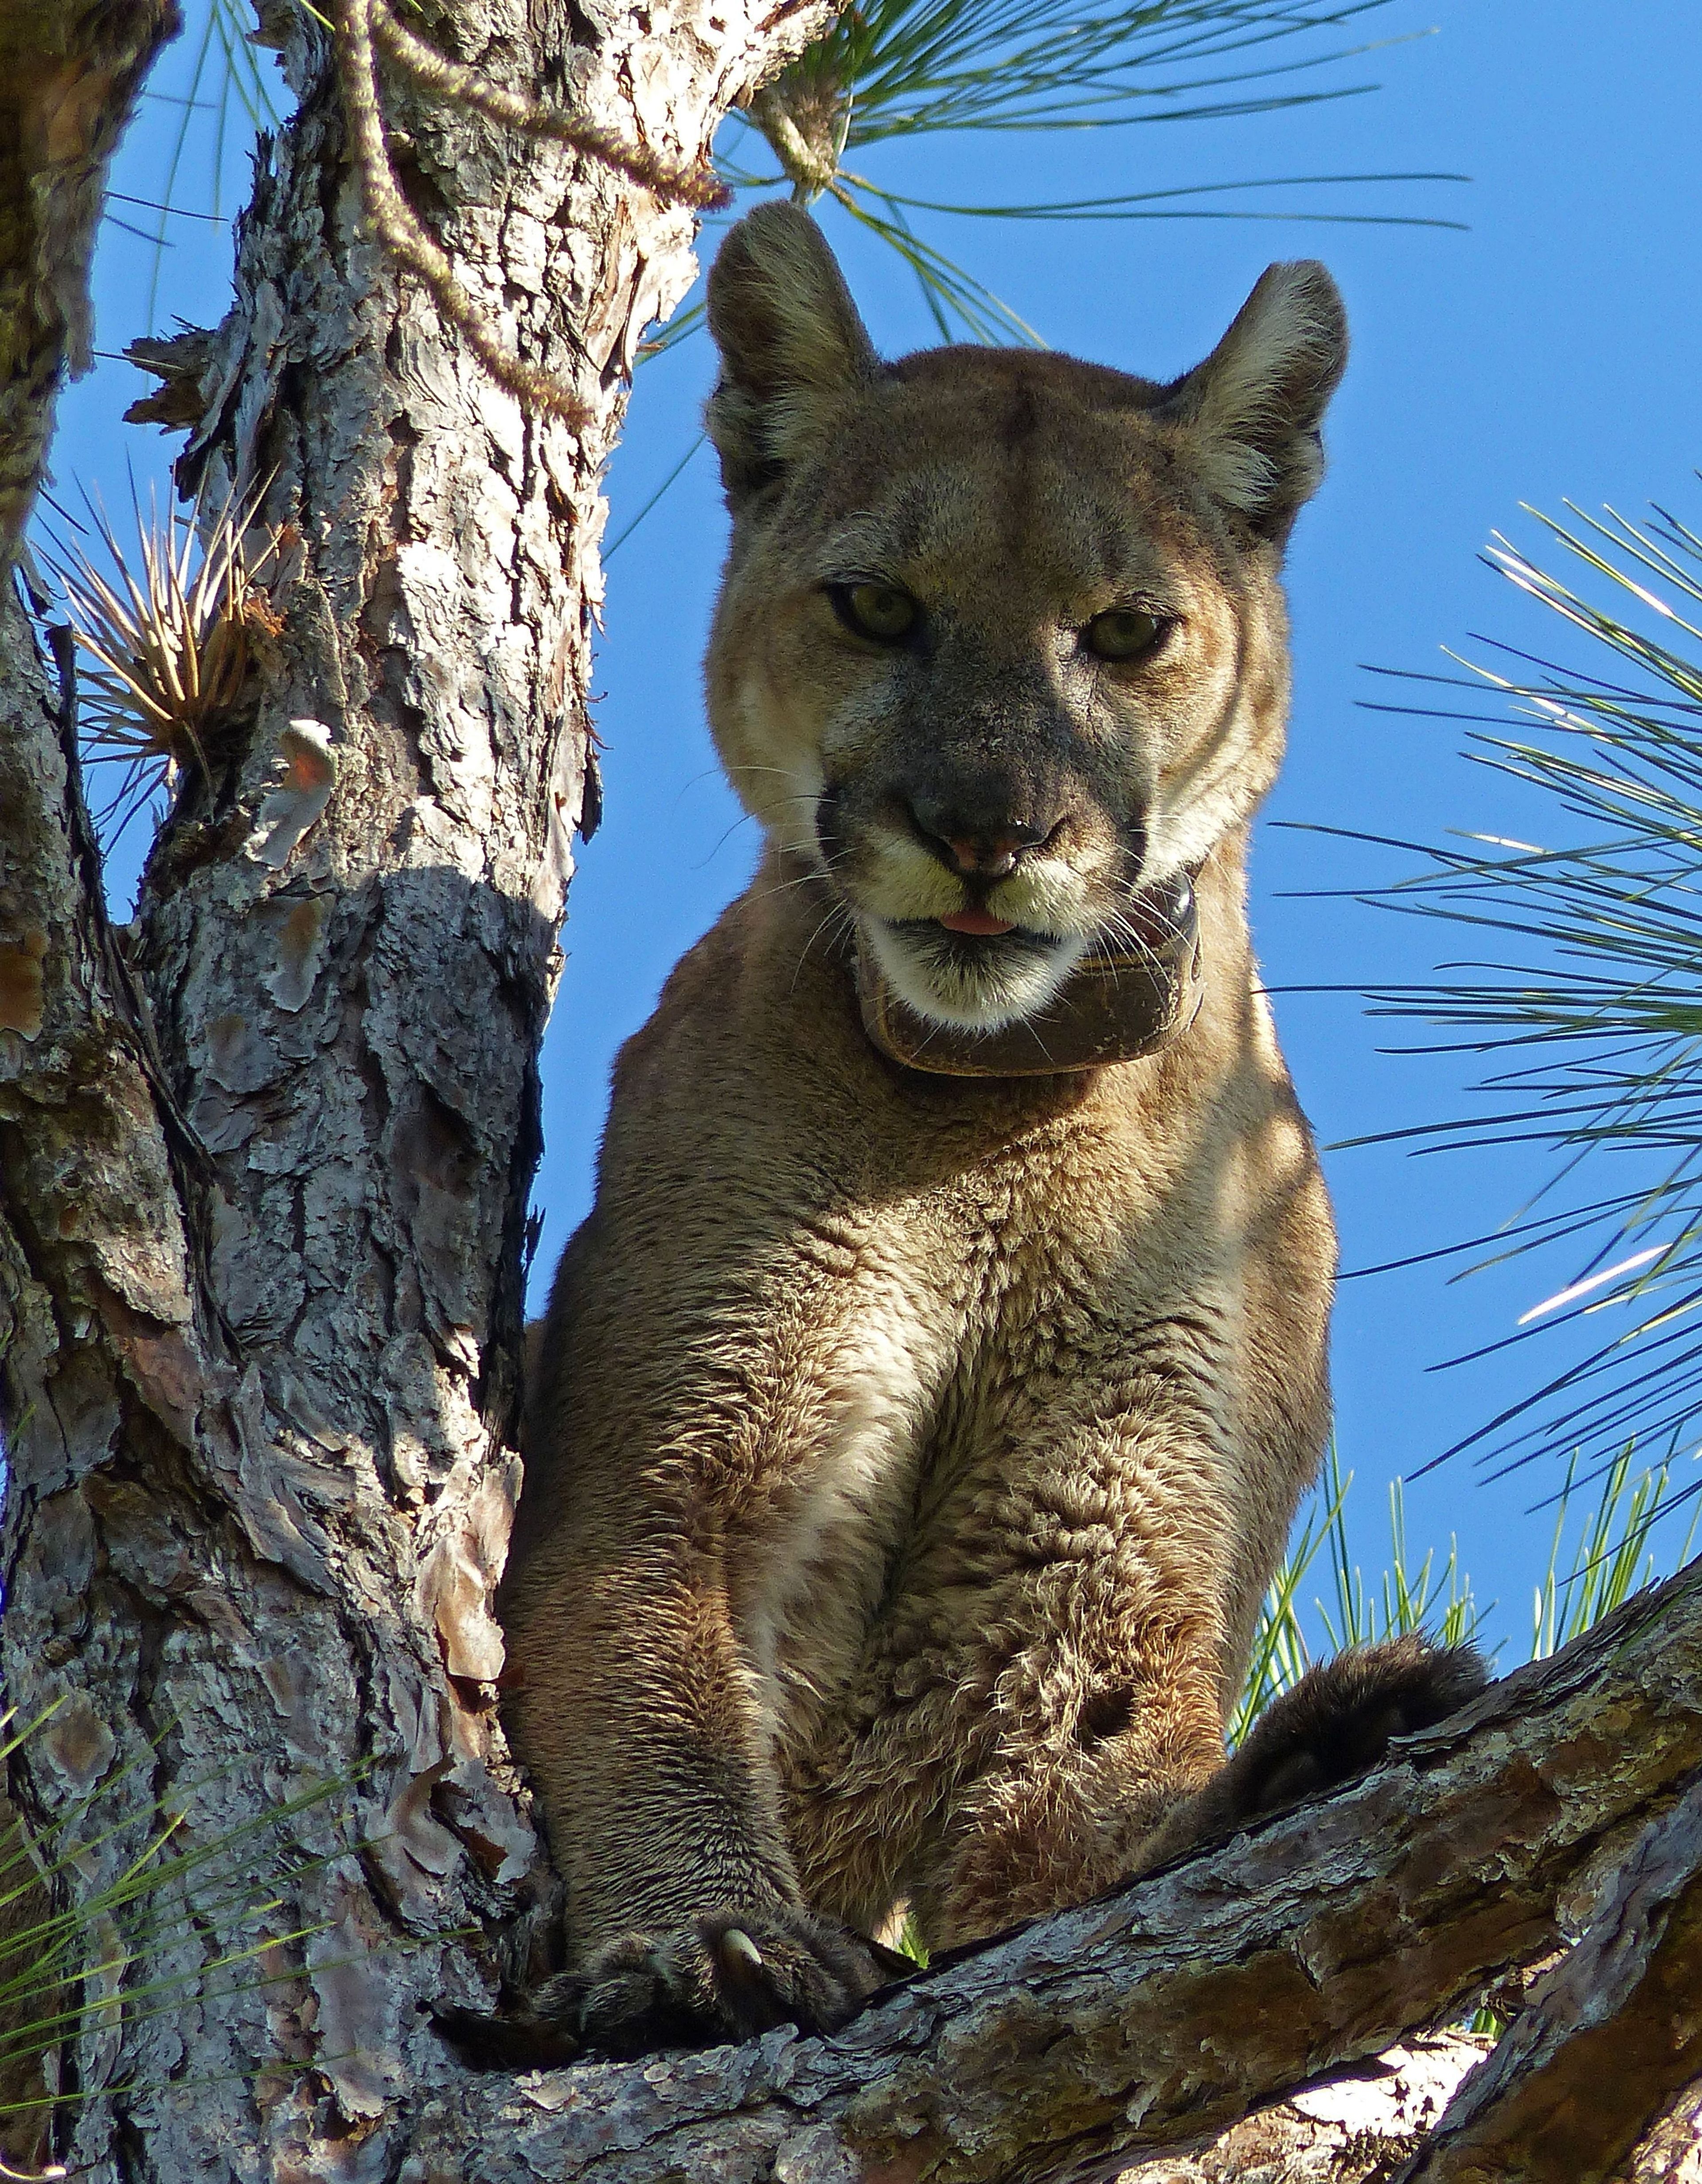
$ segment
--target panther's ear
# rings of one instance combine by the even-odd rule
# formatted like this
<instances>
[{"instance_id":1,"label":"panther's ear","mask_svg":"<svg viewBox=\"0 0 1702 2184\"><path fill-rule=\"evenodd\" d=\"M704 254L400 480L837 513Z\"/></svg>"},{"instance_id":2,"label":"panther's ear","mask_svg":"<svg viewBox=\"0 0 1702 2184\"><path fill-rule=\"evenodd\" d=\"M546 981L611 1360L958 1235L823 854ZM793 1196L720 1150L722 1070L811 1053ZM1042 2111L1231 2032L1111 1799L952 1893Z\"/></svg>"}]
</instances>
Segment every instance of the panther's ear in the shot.
<instances>
[{"instance_id":1,"label":"panther's ear","mask_svg":"<svg viewBox=\"0 0 1702 2184\"><path fill-rule=\"evenodd\" d=\"M1320 422L1348 359L1348 328L1340 294L1329 272L1317 261L1297 261L1269 266L1214 353L1167 393L1156 410L1183 428L1213 496L1245 519L1257 535L1282 543L1299 509L1320 483L1324 467Z\"/></svg>"},{"instance_id":2,"label":"panther's ear","mask_svg":"<svg viewBox=\"0 0 1702 2184\"><path fill-rule=\"evenodd\" d=\"M772 202L752 211L729 231L711 269L707 319L722 360L721 378L705 413L708 432L719 452L729 499L736 499L772 481L825 426L845 398L876 376L880 364L831 253L813 220L793 205Z\"/></svg>"}]
</instances>

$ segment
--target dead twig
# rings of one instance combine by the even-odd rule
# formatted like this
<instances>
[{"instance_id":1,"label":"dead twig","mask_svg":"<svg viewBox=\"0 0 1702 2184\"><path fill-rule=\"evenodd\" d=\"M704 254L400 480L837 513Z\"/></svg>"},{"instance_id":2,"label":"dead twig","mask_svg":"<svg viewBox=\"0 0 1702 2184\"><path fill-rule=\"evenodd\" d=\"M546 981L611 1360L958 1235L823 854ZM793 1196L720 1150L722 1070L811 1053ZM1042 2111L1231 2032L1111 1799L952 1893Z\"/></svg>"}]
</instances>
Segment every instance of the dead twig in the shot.
<instances>
[{"instance_id":1,"label":"dead twig","mask_svg":"<svg viewBox=\"0 0 1702 2184\"><path fill-rule=\"evenodd\" d=\"M719 209L731 202L731 193L706 164L689 164L671 159L590 120L513 92L423 41L398 20L384 0L369 0L373 40L388 58L428 90L524 133L568 145L612 166L661 198L702 209Z\"/></svg>"},{"instance_id":2,"label":"dead twig","mask_svg":"<svg viewBox=\"0 0 1702 2184\"><path fill-rule=\"evenodd\" d=\"M493 379L524 402L560 418L576 431L583 431L592 418L589 404L571 384L519 357L501 339L460 281L444 250L420 223L404 196L392 164L385 131L373 43L374 0L343 0L335 17L336 59L344 112L367 214L374 231L393 259L426 283L443 315L456 326Z\"/></svg>"}]
</instances>

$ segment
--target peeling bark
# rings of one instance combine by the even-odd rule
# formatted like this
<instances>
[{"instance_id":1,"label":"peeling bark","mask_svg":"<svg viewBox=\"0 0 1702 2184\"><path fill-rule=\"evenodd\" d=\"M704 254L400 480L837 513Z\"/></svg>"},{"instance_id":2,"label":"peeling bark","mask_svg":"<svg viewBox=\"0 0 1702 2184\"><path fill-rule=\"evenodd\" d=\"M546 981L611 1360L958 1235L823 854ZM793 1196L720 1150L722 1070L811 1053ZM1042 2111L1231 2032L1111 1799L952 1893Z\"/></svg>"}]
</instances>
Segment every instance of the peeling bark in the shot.
<instances>
[{"instance_id":1,"label":"peeling bark","mask_svg":"<svg viewBox=\"0 0 1702 2184\"><path fill-rule=\"evenodd\" d=\"M1698 1782L1673 1810L1645 1829L1600 1908L1565 1959L1537 1988L1489 2063L1459 2089L1428 2142L1401 2171L1395 2184L1482 2184L1503 2177L1526 2184L1598 2184L1616 2174L1667 2098L1702 2073L1702 1782Z\"/></svg>"},{"instance_id":2,"label":"peeling bark","mask_svg":"<svg viewBox=\"0 0 1702 2184\"><path fill-rule=\"evenodd\" d=\"M1326 2078L1253 2114L1199 2152L1153 2156L1124 2171L1118 2184L1386 2184L1392 2168L1422 2139L1466 2073L1481 2062L1490 2043L1485 2038L1447 2032L1409 2042L1369 2063Z\"/></svg>"},{"instance_id":3,"label":"peeling bark","mask_svg":"<svg viewBox=\"0 0 1702 2184\"><path fill-rule=\"evenodd\" d=\"M1446 2032L1411 2042L1368 2064L1322 2080L1252 2114L1198 2153L1160 2154L1124 2171L1117 2184L1394 2184L1403 2163L1427 2145L1439 2114L1467 2074L1478 2067L1491 2043L1487 2037ZM1627 2184L1702 2184L1702 2094L1692 2086L1650 2128L1617 2175ZM1517 2166L1466 2172L1490 2179L1523 2178L1533 2172Z\"/></svg>"},{"instance_id":4,"label":"peeling bark","mask_svg":"<svg viewBox=\"0 0 1702 2184\"><path fill-rule=\"evenodd\" d=\"M167 1807L187 1811L177 1842L205 1847L330 1777L349 1789L262 1832L268 1859L306 1862L273 1919L269 1986L204 1980L189 2009L101 2020L66 2059L79 2105L61 2123L61 2154L92 2176L393 2176L430 2137L421 2101L460 2080L421 2004L493 1998L497 1961L481 1930L528 1901L536 1842L494 1720L502 1641L488 1607L515 1496L522 1223L539 1133L535 1054L560 961L555 944L590 764L584 704L603 507L597 491L640 336L690 281L691 217L594 161L396 91L392 139L410 193L502 337L579 388L591 421L582 432L521 414L368 237L321 38L305 13L271 11L302 110L260 161L230 317L170 385L191 429L183 481L265 486L265 515L287 541L271 601L282 626L242 708L181 785L129 929L108 933L61 701L8 596L0 801L0 1390L9 1462L3 1681L24 1715L63 1702L14 1768L22 1806L38 1828L100 1793L70 1885L85 1897L126 1869ZM695 159L727 108L826 22L827 8L694 0L643 11L491 0L432 26L466 58ZM255 1929L203 1902L108 1986L198 1974ZM53 370L12 377L21 478L45 435ZM72 325L83 260L60 254L56 293ZM86 135L105 145L123 109L115 76ZM111 34L125 8L86 9Z\"/></svg>"}]
</instances>

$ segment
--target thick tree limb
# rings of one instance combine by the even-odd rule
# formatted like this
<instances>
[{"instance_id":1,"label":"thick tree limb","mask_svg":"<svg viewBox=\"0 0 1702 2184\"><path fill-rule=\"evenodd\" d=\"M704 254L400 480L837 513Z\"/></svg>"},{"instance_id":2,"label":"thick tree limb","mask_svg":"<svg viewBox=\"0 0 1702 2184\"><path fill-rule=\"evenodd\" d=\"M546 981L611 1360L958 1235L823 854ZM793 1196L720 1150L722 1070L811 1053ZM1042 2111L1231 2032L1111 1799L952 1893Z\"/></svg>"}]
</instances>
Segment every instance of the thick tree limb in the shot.
<instances>
[{"instance_id":1,"label":"thick tree limb","mask_svg":"<svg viewBox=\"0 0 1702 2184\"><path fill-rule=\"evenodd\" d=\"M55 688L9 578L0 577L0 1384L29 1387L33 1399L7 1420L9 1462L25 1465L31 1484L13 1493L52 1502L70 1485L88 1451L124 1432L139 1444L155 1435L197 1375L186 1241L164 1132L155 1106L138 1009L98 898L88 887L95 853L81 793L74 725L61 688ZM77 1582L77 1555L59 1563L60 1536L50 1521L36 1535L45 1558L36 1576L52 1598L41 1637L48 1668L71 1649L88 1608ZM0 2113L0 2152L31 2167L42 2159L40 2110ZM40 2098L42 2071L26 2059L0 2058L0 2103ZM0 1903L0 1937L43 1916L50 1907L37 1892ZM87 1709L73 1707L45 1737L75 1741L89 1729ZM10 1834L6 1766L0 1762L0 1836ZM0 1886L8 1897L21 1876L14 1870Z\"/></svg>"},{"instance_id":2,"label":"thick tree limb","mask_svg":"<svg viewBox=\"0 0 1702 2184\"><path fill-rule=\"evenodd\" d=\"M40 1479L64 1481L70 1440L60 1412L119 1418L126 1398L172 1409L183 1386L191 1310L187 1246L151 1069L146 1011L116 950L98 888L98 857L81 790L69 653L61 653L56 688L8 576L0 592L0 1361L36 1398L11 1420L13 1437L41 1443ZM60 381L90 363L88 271L108 164L153 54L178 25L174 0L0 0L0 570L8 569L38 485Z\"/></svg>"},{"instance_id":3,"label":"thick tree limb","mask_svg":"<svg viewBox=\"0 0 1702 2184\"><path fill-rule=\"evenodd\" d=\"M1208 2146L1186 2153L1169 2152L1141 2159L1120 2176L1116 2184L1392 2184L1402 2164L1430 2142L1431 2126L1468 2074L1480 2064L1490 2044L1487 2037L1447 2032L1411 2041L1368 2064L1353 2066L1253 2113ZM1655 2123L1616 2176L1626 2184L1702 2184L1702 2089L1693 2086ZM1527 2171L1490 2171L1498 2184Z\"/></svg>"},{"instance_id":4,"label":"thick tree limb","mask_svg":"<svg viewBox=\"0 0 1702 2184\"><path fill-rule=\"evenodd\" d=\"M178 25L175 0L114 0L93 7L86 0L0 0L0 570L8 566L40 481L58 387L65 373L86 370L90 354L87 276L108 163L154 53Z\"/></svg>"},{"instance_id":5,"label":"thick tree limb","mask_svg":"<svg viewBox=\"0 0 1702 2184\"><path fill-rule=\"evenodd\" d=\"M1614 2176L1670 2096L1702 2072L1702 1781L1696 1781L1675 1808L1647 1827L1619 1874L1606 1901L1567 1956L1537 1990L1490 2061L1460 2089L1426 2148L1401 2170L1396 2184L1486 2184L1501 2177L1526 2184L1597 2184Z\"/></svg>"},{"instance_id":6,"label":"thick tree limb","mask_svg":"<svg viewBox=\"0 0 1702 2184\"><path fill-rule=\"evenodd\" d=\"M1626 2184L1702 2184L1702 2084L1694 2083L1678 2096L1647 2133L1621 2172Z\"/></svg>"},{"instance_id":7,"label":"thick tree limb","mask_svg":"<svg viewBox=\"0 0 1702 2184\"><path fill-rule=\"evenodd\" d=\"M1450 1724L1403 1745L1397 1758L1356 1786L1109 1897L953 1961L892 1993L833 2041L805 2041L784 2030L750 2047L633 2065L590 2064L517 2081L482 2081L436 2109L437 2144L470 2184L532 2177L633 2184L711 2176L720 2184L1009 2184L1106 2177L1137 2152L1208 2142L1262 2103L1463 2010L1483 1989L1576 1930L1650 1814L1671 1808L1702 1762L1702 1563L1628 1606L1551 1661L1516 1672ZM1646 2126L1663 2098L1656 2085L1636 2121Z\"/></svg>"},{"instance_id":8,"label":"thick tree limb","mask_svg":"<svg viewBox=\"0 0 1702 2184\"><path fill-rule=\"evenodd\" d=\"M52 1495L71 1482L92 1444L104 1449L132 1412L137 1433L181 1429L183 1405L205 1368L193 1328L188 1244L154 1085L145 1011L117 949L93 880L98 866L82 794L73 723L62 691L54 691L10 582L0 591L0 1362L8 1379L35 1396L8 1420L8 1452L21 1495Z\"/></svg>"}]
</instances>

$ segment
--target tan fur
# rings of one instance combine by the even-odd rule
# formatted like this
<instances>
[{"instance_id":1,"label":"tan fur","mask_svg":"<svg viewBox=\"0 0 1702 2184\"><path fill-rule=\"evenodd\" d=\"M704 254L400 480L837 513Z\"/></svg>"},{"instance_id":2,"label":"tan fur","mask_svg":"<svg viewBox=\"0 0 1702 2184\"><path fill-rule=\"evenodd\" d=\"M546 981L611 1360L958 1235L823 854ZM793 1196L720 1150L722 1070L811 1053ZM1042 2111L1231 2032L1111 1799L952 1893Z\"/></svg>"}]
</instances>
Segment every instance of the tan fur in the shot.
<instances>
[{"instance_id":1,"label":"tan fur","mask_svg":"<svg viewBox=\"0 0 1702 2184\"><path fill-rule=\"evenodd\" d=\"M813 226L774 206L732 231L711 288L724 378L710 407L735 526L707 666L711 722L730 777L768 836L757 878L672 974L655 1017L620 1056L594 1210L562 1261L530 1395L525 1492L503 1604L516 1684L506 1715L545 1804L578 1964L638 1964L624 1935L678 1936L715 1915L810 1917L870 1933L906 1900L935 1947L982 1935L1113 1884L1219 1768L1258 1607L1326 1432L1325 1336L1335 1253L1328 1204L1251 956L1245 909L1247 823L1278 769L1288 693L1280 543L1320 469L1315 426L1344 354L1339 304L1321 268L1272 269L1214 359L1170 389L1057 356L959 348L880 366ZM879 1057L860 1027L851 970L856 935L930 1021L988 1025L1027 1016L1116 925L1131 889L1197 866L1206 1001L1191 1029L1156 1056L1070 1076L973 1083L906 1070ZM861 579L904 589L924 616L915 643L884 649L840 625L822 587ZM1082 649L1093 616L1134 602L1176 623L1151 659L1110 665ZM991 844L1008 821L1044 835L993 883L970 886L940 850L947 828ZM973 900L1040 938L1031 948L939 949L936 920Z\"/></svg>"}]
</instances>

